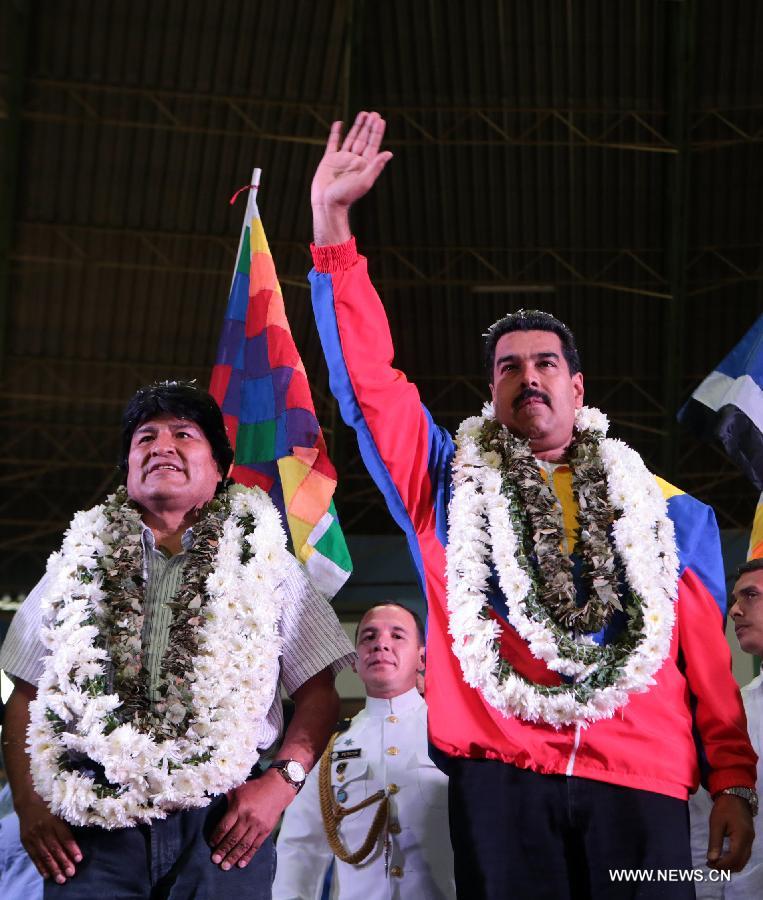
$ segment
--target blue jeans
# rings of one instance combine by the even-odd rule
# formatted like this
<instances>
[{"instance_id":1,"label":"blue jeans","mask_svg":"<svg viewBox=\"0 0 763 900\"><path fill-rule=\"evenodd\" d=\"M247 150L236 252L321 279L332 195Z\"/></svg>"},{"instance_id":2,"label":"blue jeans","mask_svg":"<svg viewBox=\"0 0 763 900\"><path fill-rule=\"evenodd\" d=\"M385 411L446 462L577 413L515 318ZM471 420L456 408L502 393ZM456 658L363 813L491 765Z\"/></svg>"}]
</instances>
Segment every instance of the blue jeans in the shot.
<instances>
[{"instance_id":1,"label":"blue jeans","mask_svg":"<svg viewBox=\"0 0 763 900\"><path fill-rule=\"evenodd\" d=\"M90 900L107 897L111 900L254 900L270 900L276 864L276 851L271 837L266 840L245 869L235 867L227 871L212 863L209 837L226 810L227 798L223 794L213 799L209 807L176 812L152 824L113 830L96 827L73 827L72 831L84 857L74 877L62 886L46 879L44 890L44 900Z\"/></svg>"},{"instance_id":2,"label":"blue jeans","mask_svg":"<svg viewBox=\"0 0 763 900\"><path fill-rule=\"evenodd\" d=\"M0 819L0 896L5 900L40 900L43 896L43 880L20 842L18 818L14 811Z\"/></svg>"}]
</instances>

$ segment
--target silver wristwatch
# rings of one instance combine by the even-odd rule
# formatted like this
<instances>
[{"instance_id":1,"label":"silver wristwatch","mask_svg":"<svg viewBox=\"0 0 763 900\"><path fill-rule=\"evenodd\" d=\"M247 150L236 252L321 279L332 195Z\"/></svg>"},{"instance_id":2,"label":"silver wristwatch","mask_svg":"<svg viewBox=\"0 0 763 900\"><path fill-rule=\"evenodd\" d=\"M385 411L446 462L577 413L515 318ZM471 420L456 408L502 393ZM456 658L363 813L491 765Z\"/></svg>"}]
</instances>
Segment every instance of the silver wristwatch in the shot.
<instances>
[{"instance_id":1,"label":"silver wristwatch","mask_svg":"<svg viewBox=\"0 0 763 900\"><path fill-rule=\"evenodd\" d=\"M720 794L728 794L740 797L748 802L753 817L757 816L759 806L757 793L754 789L745 787L730 787L721 791Z\"/></svg>"},{"instance_id":2,"label":"silver wristwatch","mask_svg":"<svg viewBox=\"0 0 763 900\"><path fill-rule=\"evenodd\" d=\"M304 785L306 777L306 773L304 767L299 761L292 759L276 760L270 763L270 767L278 770L286 782L290 784L298 793Z\"/></svg>"}]
</instances>

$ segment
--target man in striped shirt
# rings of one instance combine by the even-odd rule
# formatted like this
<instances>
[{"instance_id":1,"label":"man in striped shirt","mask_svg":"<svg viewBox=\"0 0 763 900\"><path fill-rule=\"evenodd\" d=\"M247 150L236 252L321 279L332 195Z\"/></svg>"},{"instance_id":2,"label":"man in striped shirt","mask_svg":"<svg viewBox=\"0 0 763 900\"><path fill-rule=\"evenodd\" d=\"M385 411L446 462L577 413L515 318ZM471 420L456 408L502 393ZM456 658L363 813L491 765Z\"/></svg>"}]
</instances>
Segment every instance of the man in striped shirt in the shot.
<instances>
[{"instance_id":1,"label":"man in striped shirt","mask_svg":"<svg viewBox=\"0 0 763 900\"><path fill-rule=\"evenodd\" d=\"M146 826L108 830L95 826L71 826L54 814L34 789L25 742L30 702L35 698L46 651L39 638L43 617L41 599L49 590L49 574L34 588L14 618L0 656L0 665L16 682L4 718L3 749L24 845L45 880L45 896L84 897L122 895L151 897L172 890L172 896L268 897L275 869L275 852L269 834L324 748L339 711L334 676L353 659L353 649L328 603L313 589L296 560L289 555L278 590L281 602L279 629L282 646L279 677L263 729L262 751L277 742L283 727L280 687L293 697L296 708L279 750L279 763L215 799L206 808L182 810ZM139 391L128 404L123 417L122 469L126 476L127 494L141 511L144 596L144 620L140 636L149 702L155 703L173 616L171 604L180 587L201 510L223 486L233 458L219 408L208 394L189 384L166 382Z\"/></svg>"}]
</instances>

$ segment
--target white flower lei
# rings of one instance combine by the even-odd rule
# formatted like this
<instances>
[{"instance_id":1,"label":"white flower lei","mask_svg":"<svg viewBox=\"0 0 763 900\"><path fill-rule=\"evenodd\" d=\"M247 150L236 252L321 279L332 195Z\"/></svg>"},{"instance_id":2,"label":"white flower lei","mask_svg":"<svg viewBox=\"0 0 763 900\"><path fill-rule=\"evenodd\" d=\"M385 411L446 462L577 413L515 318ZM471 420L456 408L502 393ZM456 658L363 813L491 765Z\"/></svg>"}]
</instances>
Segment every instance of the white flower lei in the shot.
<instances>
[{"instance_id":1,"label":"white flower lei","mask_svg":"<svg viewBox=\"0 0 763 900\"><path fill-rule=\"evenodd\" d=\"M630 693L647 691L669 653L677 599L678 565L674 531L661 490L638 454L621 441L606 438L600 442L601 459L606 473L609 500L615 514L612 531L615 548L623 564L629 588L640 601L643 621L632 652L604 673L596 663L586 665L573 655L563 655L550 624L528 614L526 603L532 585L518 558L519 542L510 517L510 501L501 491L501 461L497 453L483 451L477 440L485 421L494 418L492 404L486 404L482 416L464 420L458 431L453 468L454 491L449 508L449 540L447 550L447 602L454 654L459 659L466 683L480 690L488 703L505 714L558 727L575 724L584 726L610 716L628 701ZM549 669L575 679L571 684L552 689L536 685L514 672L499 652L500 625L488 615L490 607L486 592L492 558L507 605L509 622L528 645L533 657L544 661ZM576 415L576 428L606 434L608 420L599 410L583 407ZM596 648L590 637L569 633L569 637L587 659ZM597 686L586 683L595 676Z\"/></svg>"},{"instance_id":2,"label":"white flower lei","mask_svg":"<svg viewBox=\"0 0 763 900\"><path fill-rule=\"evenodd\" d=\"M42 639L50 651L31 711L28 742L35 790L50 804L52 811L72 824L119 828L165 817L171 810L207 806L213 796L243 783L258 758L258 745L277 684L281 644L278 629L281 607L276 589L287 543L277 510L262 490L235 485L229 489L230 510L206 585L207 598L198 632L191 687L190 724L184 735L162 741L128 723L109 729L109 719L121 703L119 695L90 688L95 682L105 683L109 653L97 643L99 611L108 600L100 586L99 558L109 552L110 538L103 505L75 514L60 551L51 557L47 570L53 581L45 604L50 614ZM102 769L107 781L118 789L106 791L89 775L66 766L65 755L70 752L82 754ZM242 519L254 523L253 529L242 528Z\"/></svg>"}]
</instances>

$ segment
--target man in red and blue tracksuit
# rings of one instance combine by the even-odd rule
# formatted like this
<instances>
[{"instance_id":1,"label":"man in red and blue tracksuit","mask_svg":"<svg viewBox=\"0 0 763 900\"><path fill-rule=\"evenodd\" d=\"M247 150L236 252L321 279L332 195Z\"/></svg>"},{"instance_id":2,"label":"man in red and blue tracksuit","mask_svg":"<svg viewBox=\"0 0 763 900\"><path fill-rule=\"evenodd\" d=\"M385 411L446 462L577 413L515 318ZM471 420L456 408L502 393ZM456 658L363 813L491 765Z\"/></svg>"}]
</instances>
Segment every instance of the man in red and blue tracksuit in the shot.
<instances>
[{"instance_id":1,"label":"man in red and blue tracksuit","mask_svg":"<svg viewBox=\"0 0 763 900\"><path fill-rule=\"evenodd\" d=\"M746 735L745 718L722 627L724 582L717 527L712 509L657 478L675 529L680 568L676 613L669 653L648 691L632 694L610 719L562 727L503 714L465 682L449 631L445 573L453 441L423 407L417 389L392 364L393 348L386 316L349 229L348 208L371 188L392 155L380 149L385 123L376 113L360 113L343 141L340 123L335 123L312 187L315 238L311 276L314 310L334 392L346 422L356 430L362 457L407 540L428 605L426 694L431 745L450 778L449 809L459 897L534 898L662 896L692 897L687 801L700 779L700 761L714 799L708 860L719 869L741 870L750 854L757 759ZM497 420L527 440L561 505L569 553L575 542L577 508L565 455L571 441L575 408L582 405L582 374L575 370L576 351L567 327L548 316L556 324L500 334L491 349L491 387ZM538 684L560 684L560 677L537 658L501 614L500 595L492 605L501 628L500 651L519 674ZM619 881L615 870L650 870L641 882Z\"/></svg>"}]
</instances>

